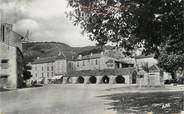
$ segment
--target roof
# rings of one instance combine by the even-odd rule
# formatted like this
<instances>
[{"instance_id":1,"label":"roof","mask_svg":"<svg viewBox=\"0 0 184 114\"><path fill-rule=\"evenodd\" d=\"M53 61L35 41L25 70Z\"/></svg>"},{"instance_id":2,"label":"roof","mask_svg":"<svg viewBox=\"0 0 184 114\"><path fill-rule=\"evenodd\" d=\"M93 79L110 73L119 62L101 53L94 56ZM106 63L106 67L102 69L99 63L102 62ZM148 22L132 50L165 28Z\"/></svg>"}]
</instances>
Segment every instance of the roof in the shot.
<instances>
[{"instance_id":1,"label":"roof","mask_svg":"<svg viewBox=\"0 0 184 114\"><path fill-rule=\"evenodd\" d=\"M96 53L100 53L104 50L100 48L95 48L90 50L84 51L78 54L79 55L85 56L86 55L90 55L91 53L95 54Z\"/></svg>"},{"instance_id":2,"label":"roof","mask_svg":"<svg viewBox=\"0 0 184 114\"><path fill-rule=\"evenodd\" d=\"M135 73L135 68L131 67L127 68L113 69L96 70L88 70L74 71L68 72L67 76L73 76L71 77L82 76L98 76L113 75L117 75L115 76L120 75L129 75L133 74L134 71Z\"/></svg>"},{"instance_id":3,"label":"roof","mask_svg":"<svg viewBox=\"0 0 184 114\"><path fill-rule=\"evenodd\" d=\"M156 65L151 65L153 66L149 67L149 71L160 71L159 67Z\"/></svg>"},{"instance_id":4,"label":"roof","mask_svg":"<svg viewBox=\"0 0 184 114\"><path fill-rule=\"evenodd\" d=\"M41 57L43 58L39 58L35 60L32 64L37 64L46 63L50 63L55 61L55 57Z\"/></svg>"},{"instance_id":5,"label":"roof","mask_svg":"<svg viewBox=\"0 0 184 114\"><path fill-rule=\"evenodd\" d=\"M59 56L46 57L42 57L40 58L35 60L32 64L36 64L47 63L51 63L57 61L55 60L64 59L66 58L62 55Z\"/></svg>"},{"instance_id":6,"label":"roof","mask_svg":"<svg viewBox=\"0 0 184 114\"><path fill-rule=\"evenodd\" d=\"M147 55L140 55L135 57L135 59L139 59L148 58L153 58L154 56L154 54L150 54L150 55L145 56Z\"/></svg>"},{"instance_id":7,"label":"roof","mask_svg":"<svg viewBox=\"0 0 184 114\"><path fill-rule=\"evenodd\" d=\"M0 44L6 46L4 45L8 46L5 48L13 47L11 48L16 48L16 50L20 53L22 57L24 57L22 51L17 47L10 45L7 44L3 42L0 42Z\"/></svg>"},{"instance_id":8,"label":"roof","mask_svg":"<svg viewBox=\"0 0 184 114\"><path fill-rule=\"evenodd\" d=\"M86 60L93 59L101 58L101 54L93 54L92 56L90 55L86 55L81 58L81 59L77 58L76 57L74 61Z\"/></svg>"}]
</instances>

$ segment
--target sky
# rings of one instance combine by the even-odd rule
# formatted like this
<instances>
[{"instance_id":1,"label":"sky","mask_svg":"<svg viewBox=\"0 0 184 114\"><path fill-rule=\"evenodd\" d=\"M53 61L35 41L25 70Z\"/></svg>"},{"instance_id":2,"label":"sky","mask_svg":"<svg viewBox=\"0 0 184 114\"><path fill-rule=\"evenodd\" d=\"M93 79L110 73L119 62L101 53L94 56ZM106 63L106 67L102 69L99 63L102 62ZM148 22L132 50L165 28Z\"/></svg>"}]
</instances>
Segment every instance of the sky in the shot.
<instances>
[{"instance_id":1,"label":"sky","mask_svg":"<svg viewBox=\"0 0 184 114\"><path fill-rule=\"evenodd\" d=\"M71 21L67 18L65 12L69 10L67 6L67 0L0 0L0 20L1 22L5 22L13 24L13 30L25 36L28 30L29 32L29 41L36 41L40 42L45 41L52 41L65 43L71 46L78 47L82 46L95 45L95 42L90 41L89 39L86 35L82 35L81 33L82 29L79 27L73 25Z\"/></svg>"}]
</instances>

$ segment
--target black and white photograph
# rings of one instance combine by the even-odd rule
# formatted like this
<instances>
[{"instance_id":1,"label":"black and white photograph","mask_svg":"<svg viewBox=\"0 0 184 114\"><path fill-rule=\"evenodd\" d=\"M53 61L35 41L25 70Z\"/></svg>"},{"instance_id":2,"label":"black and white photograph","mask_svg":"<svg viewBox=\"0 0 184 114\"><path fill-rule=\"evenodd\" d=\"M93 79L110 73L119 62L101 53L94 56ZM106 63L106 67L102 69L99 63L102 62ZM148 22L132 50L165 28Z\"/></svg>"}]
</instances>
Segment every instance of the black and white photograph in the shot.
<instances>
[{"instance_id":1,"label":"black and white photograph","mask_svg":"<svg viewBox=\"0 0 184 114\"><path fill-rule=\"evenodd\" d=\"M184 114L184 0L0 0L0 114Z\"/></svg>"}]
</instances>

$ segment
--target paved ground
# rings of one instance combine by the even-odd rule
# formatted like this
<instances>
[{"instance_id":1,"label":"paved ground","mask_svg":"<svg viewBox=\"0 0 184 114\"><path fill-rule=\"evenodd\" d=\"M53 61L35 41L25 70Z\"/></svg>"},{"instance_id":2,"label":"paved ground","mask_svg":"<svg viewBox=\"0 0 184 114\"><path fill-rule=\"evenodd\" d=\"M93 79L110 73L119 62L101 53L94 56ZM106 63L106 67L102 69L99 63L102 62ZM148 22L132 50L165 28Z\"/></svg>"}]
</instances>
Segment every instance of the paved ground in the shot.
<instances>
[{"instance_id":1,"label":"paved ground","mask_svg":"<svg viewBox=\"0 0 184 114\"><path fill-rule=\"evenodd\" d=\"M160 88L153 88L149 89L145 88L138 89L133 87L129 88L130 87L123 87L120 85L116 85L112 86L108 85L48 85L50 86L46 86L39 88L30 88L26 89L16 90L5 92L1 92L0 95L0 114L115 114L119 114L117 109L115 108L111 108L111 105L107 105L113 102L118 99L110 99L103 96L111 96L111 98L113 94L120 95L120 97L122 93L130 92L134 94L135 96L134 92L143 92L148 93L152 92L177 91L181 91L183 87L178 87L170 88L172 87Z\"/></svg>"}]
</instances>

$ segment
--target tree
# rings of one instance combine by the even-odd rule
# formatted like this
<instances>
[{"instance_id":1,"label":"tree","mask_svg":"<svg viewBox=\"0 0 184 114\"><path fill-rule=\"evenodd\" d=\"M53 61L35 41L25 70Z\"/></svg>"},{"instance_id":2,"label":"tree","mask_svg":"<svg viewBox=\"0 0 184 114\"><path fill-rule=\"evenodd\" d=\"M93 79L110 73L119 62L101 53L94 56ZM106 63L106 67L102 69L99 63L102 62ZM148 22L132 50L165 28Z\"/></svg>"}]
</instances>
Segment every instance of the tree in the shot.
<instances>
[{"instance_id":1,"label":"tree","mask_svg":"<svg viewBox=\"0 0 184 114\"><path fill-rule=\"evenodd\" d=\"M167 54L183 55L184 51L184 30L183 32L184 24L184 0L69 0L69 5L74 9L68 12L68 17L73 21L74 25L80 25L83 30L82 32L87 34L91 40L97 41L99 45L104 45L109 42L111 42L125 49L124 53L131 56L133 51L138 48L143 48L143 54L155 53L155 59L162 60L161 58ZM165 65L161 65L159 66L165 67ZM159 59L157 58L162 57Z\"/></svg>"},{"instance_id":2,"label":"tree","mask_svg":"<svg viewBox=\"0 0 184 114\"><path fill-rule=\"evenodd\" d=\"M32 69L31 68L30 66L24 66L23 76L23 80L27 80L31 78L32 76L30 71L28 71Z\"/></svg>"},{"instance_id":3,"label":"tree","mask_svg":"<svg viewBox=\"0 0 184 114\"><path fill-rule=\"evenodd\" d=\"M145 72L149 73L150 71L149 70L149 66L147 61L146 63L142 64L141 67Z\"/></svg>"},{"instance_id":4,"label":"tree","mask_svg":"<svg viewBox=\"0 0 184 114\"><path fill-rule=\"evenodd\" d=\"M184 67L184 63L183 65L184 61L184 54L176 54L164 51L161 51L162 55L161 53L160 56L158 58L158 63L159 61L158 65L166 71L170 72L172 76L173 79L177 78L176 77L176 72L180 69L182 69L183 71Z\"/></svg>"}]
</instances>

